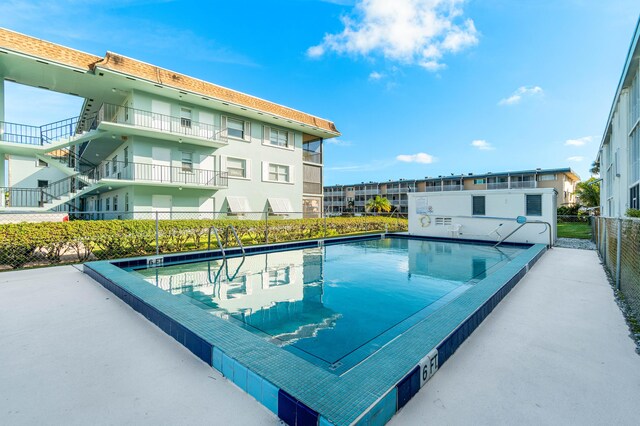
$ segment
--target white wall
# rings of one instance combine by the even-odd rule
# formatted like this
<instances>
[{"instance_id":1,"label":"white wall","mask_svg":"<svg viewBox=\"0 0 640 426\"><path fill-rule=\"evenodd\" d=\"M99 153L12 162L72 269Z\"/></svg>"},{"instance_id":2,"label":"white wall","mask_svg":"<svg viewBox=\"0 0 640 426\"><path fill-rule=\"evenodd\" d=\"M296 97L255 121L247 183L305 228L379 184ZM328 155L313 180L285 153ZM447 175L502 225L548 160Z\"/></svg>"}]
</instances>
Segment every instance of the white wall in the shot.
<instances>
[{"instance_id":1,"label":"white wall","mask_svg":"<svg viewBox=\"0 0 640 426\"><path fill-rule=\"evenodd\" d=\"M38 180L45 180L51 183L69 176L61 171L50 165L46 167L37 166L37 160L35 157L11 155L8 162L8 186L19 188L38 188ZM57 161L52 159L51 161Z\"/></svg>"},{"instance_id":2,"label":"white wall","mask_svg":"<svg viewBox=\"0 0 640 426\"><path fill-rule=\"evenodd\" d=\"M554 189L546 188L539 189L459 191L432 193L409 193L408 203L409 207L409 234L444 238L498 241L520 226L514 220L518 216L525 216L528 221L543 221L551 224L552 242L556 240L556 193ZM528 224L505 241L525 243L549 243L549 234L544 224ZM526 195L542 195L542 216L526 216L526 210ZM472 196L485 196L485 216L472 216Z\"/></svg>"}]
</instances>

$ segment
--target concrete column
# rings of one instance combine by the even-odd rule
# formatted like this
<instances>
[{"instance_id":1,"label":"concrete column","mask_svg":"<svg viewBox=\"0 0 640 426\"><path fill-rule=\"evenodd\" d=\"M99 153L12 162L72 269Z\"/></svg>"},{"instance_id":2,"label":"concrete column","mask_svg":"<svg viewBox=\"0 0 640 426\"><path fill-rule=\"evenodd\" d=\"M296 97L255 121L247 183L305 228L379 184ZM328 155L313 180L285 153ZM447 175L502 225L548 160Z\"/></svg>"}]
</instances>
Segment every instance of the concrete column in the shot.
<instances>
[{"instance_id":1,"label":"concrete column","mask_svg":"<svg viewBox=\"0 0 640 426\"><path fill-rule=\"evenodd\" d=\"M3 123L1 123L5 121L5 85L4 76L0 69L0 141L2 140L3 132ZM6 174L7 172L5 154L0 148L0 187L6 187L7 178ZM0 196L0 207L4 207L5 199L3 192Z\"/></svg>"}]
</instances>

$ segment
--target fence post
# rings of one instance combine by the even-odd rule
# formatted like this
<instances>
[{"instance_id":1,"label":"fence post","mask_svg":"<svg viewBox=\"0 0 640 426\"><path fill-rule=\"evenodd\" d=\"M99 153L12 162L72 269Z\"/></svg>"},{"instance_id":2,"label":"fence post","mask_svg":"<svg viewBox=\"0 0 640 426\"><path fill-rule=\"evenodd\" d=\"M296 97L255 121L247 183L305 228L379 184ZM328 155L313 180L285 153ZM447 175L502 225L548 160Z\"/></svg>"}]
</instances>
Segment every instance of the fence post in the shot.
<instances>
[{"instance_id":1,"label":"fence post","mask_svg":"<svg viewBox=\"0 0 640 426\"><path fill-rule=\"evenodd\" d=\"M616 253L616 289L620 290L621 284L621 273L620 269L621 265L621 251L622 229L622 219L618 217L617 222L617 230Z\"/></svg>"},{"instance_id":2,"label":"fence post","mask_svg":"<svg viewBox=\"0 0 640 426\"><path fill-rule=\"evenodd\" d=\"M326 240L327 236L327 218L326 211L323 215L324 221L324 237Z\"/></svg>"},{"instance_id":3,"label":"fence post","mask_svg":"<svg viewBox=\"0 0 640 426\"><path fill-rule=\"evenodd\" d=\"M159 212L157 210L155 213L155 233L156 251L156 255L159 255L159 220L158 216Z\"/></svg>"}]
</instances>

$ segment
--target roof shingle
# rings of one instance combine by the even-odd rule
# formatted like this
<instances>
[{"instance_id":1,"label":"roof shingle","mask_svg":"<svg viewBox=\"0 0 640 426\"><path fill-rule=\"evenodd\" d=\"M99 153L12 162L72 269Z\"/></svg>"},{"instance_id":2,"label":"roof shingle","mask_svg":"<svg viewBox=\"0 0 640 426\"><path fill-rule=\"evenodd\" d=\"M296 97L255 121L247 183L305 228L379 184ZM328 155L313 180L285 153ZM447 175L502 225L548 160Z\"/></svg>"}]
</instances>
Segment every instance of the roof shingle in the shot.
<instances>
[{"instance_id":1,"label":"roof shingle","mask_svg":"<svg viewBox=\"0 0 640 426\"><path fill-rule=\"evenodd\" d=\"M107 52L104 58L86 53L2 28L0 28L0 48L35 57L39 59L89 71L98 67L177 89L187 91L233 104L239 105L281 118L293 121L330 132L335 136L340 134L333 122L271 102L178 73L174 72L111 52Z\"/></svg>"}]
</instances>

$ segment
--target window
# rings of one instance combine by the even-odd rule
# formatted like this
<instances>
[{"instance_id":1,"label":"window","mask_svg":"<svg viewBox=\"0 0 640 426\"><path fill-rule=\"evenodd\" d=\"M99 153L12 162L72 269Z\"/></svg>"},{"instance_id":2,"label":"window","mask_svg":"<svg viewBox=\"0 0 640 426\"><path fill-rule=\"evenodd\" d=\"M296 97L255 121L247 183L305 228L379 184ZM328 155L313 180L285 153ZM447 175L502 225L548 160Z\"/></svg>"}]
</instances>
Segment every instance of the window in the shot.
<instances>
[{"instance_id":1,"label":"window","mask_svg":"<svg viewBox=\"0 0 640 426\"><path fill-rule=\"evenodd\" d=\"M269 141L271 145L283 147L288 147L289 143L288 132L282 130L270 128L270 134Z\"/></svg>"},{"instance_id":2,"label":"window","mask_svg":"<svg viewBox=\"0 0 640 426\"><path fill-rule=\"evenodd\" d=\"M37 183L38 188L44 188L48 187L48 180L38 180Z\"/></svg>"},{"instance_id":3,"label":"window","mask_svg":"<svg viewBox=\"0 0 640 426\"><path fill-rule=\"evenodd\" d=\"M629 140L630 141L629 158L630 163L629 178L631 184L637 182L640 178L640 127L637 127L633 132Z\"/></svg>"},{"instance_id":4,"label":"window","mask_svg":"<svg viewBox=\"0 0 640 426\"><path fill-rule=\"evenodd\" d=\"M542 216L542 195L526 195L526 216Z\"/></svg>"},{"instance_id":5,"label":"window","mask_svg":"<svg viewBox=\"0 0 640 426\"><path fill-rule=\"evenodd\" d=\"M245 178L247 177L246 168L246 160L242 159L227 157L227 171L229 177L236 177Z\"/></svg>"},{"instance_id":6,"label":"window","mask_svg":"<svg viewBox=\"0 0 640 426\"><path fill-rule=\"evenodd\" d=\"M539 175L538 177L538 181L555 181L556 179L556 174L546 174L544 175Z\"/></svg>"},{"instance_id":7,"label":"window","mask_svg":"<svg viewBox=\"0 0 640 426\"><path fill-rule=\"evenodd\" d=\"M472 196L472 215L485 215L485 196Z\"/></svg>"},{"instance_id":8,"label":"window","mask_svg":"<svg viewBox=\"0 0 640 426\"><path fill-rule=\"evenodd\" d=\"M110 198L106 198L105 201L105 211L109 211L110 209Z\"/></svg>"},{"instance_id":9,"label":"window","mask_svg":"<svg viewBox=\"0 0 640 426\"><path fill-rule=\"evenodd\" d=\"M104 173L105 177L108 176L109 176L110 171L109 162L106 162L104 165Z\"/></svg>"},{"instance_id":10,"label":"window","mask_svg":"<svg viewBox=\"0 0 640 426\"><path fill-rule=\"evenodd\" d=\"M115 174L117 171L117 165L118 167L117 159L117 155L113 157L112 162L112 172Z\"/></svg>"},{"instance_id":11,"label":"window","mask_svg":"<svg viewBox=\"0 0 640 426\"><path fill-rule=\"evenodd\" d=\"M227 118L227 136L237 138L244 139L244 121L232 118Z\"/></svg>"},{"instance_id":12,"label":"window","mask_svg":"<svg viewBox=\"0 0 640 426\"><path fill-rule=\"evenodd\" d=\"M182 107L180 111L181 122L181 126L189 128L191 128L192 118L192 113L191 109Z\"/></svg>"},{"instance_id":13,"label":"window","mask_svg":"<svg viewBox=\"0 0 640 426\"><path fill-rule=\"evenodd\" d=\"M289 166L280 165L274 164L269 164L269 180L273 181L282 182L289 182Z\"/></svg>"},{"instance_id":14,"label":"window","mask_svg":"<svg viewBox=\"0 0 640 426\"><path fill-rule=\"evenodd\" d=\"M193 153L191 152L182 151L182 160L181 158L182 170L184 172L192 172L193 170Z\"/></svg>"},{"instance_id":15,"label":"window","mask_svg":"<svg viewBox=\"0 0 640 426\"><path fill-rule=\"evenodd\" d=\"M123 154L124 160L124 167L127 167L129 162L129 154L128 147L125 147L124 150Z\"/></svg>"},{"instance_id":16,"label":"window","mask_svg":"<svg viewBox=\"0 0 640 426\"><path fill-rule=\"evenodd\" d=\"M630 188L630 190L629 207L633 209L640 209L640 184L636 184L636 185Z\"/></svg>"},{"instance_id":17,"label":"window","mask_svg":"<svg viewBox=\"0 0 640 426\"><path fill-rule=\"evenodd\" d=\"M39 167L48 167L48 163L43 160L39 159L37 159L36 162L36 166Z\"/></svg>"},{"instance_id":18,"label":"window","mask_svg":"<svg viewBox=\"0 0 640 426\"><path fill-rule=\"evenodd\" d=\"M290 267L286 267L279 270L275 270L269 271L269 287L273 287L282 285L286 285L290 283Z\"/></svg>"},{"instance_id":19,"label":"window","mask_svg":"<svg viewBox=\"0 0 640 426\"><path fill-rule=\"evenodd\" d=\"M474 179L473 183L476 185L485 184L485 179L483 178L479 178L481 179Z\"/></svg>"},{"instance_id":20,"label":"window","mask_svg":"<svg viewBox=\"0 0 640 426\"><path fill-rule=\"evenodd\" d=\"M113 211L118 211L118 197L116 194L113 198Z\"/></svg>"},{"instance_id":21,"label":"window","mask_svg":"<svg viewBox=\"0 0 640 426\"><path fill-rule=\"evenodd\" d=\"M129 210L129 195L127 192L125 195L125 211L128 212Z\"/></svg>"}]
</instances>

